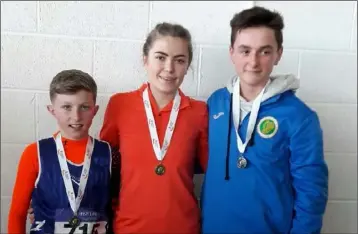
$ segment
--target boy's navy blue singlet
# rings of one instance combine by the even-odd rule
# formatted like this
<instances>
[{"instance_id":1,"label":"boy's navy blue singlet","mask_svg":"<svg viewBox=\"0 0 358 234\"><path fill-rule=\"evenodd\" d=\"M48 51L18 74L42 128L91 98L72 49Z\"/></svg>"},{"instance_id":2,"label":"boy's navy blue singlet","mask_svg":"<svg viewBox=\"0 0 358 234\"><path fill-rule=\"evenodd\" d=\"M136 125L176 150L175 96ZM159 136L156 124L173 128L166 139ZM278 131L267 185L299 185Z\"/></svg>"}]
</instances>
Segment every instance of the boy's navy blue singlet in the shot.
<instances>
[{"instance_id":1,"label":"boy's navy blue singlet","mask_svg":"<svg viewBox=\"0 0 358 234\"><path fill-rule=\"evenodd\" d=\"M30 234L51 233L80 233L84 234L91 233L105 233L108 228L108 212L110 204L109 187L110 180L111 154L109 146L106 142L99 141L94 139L93 144L94 144L87 184L85 190L78 213L78 217L81 222L76 228L72 228L69 224L69 222L73 216L73 212L70 206L65 187L57 154L56 143L54 138L49 138L38 141L39 169L39 176L32 195L32 205L34 210L35 220L31 227ZM83 165L77 165L67 161L73 187L76 197Z\"/></svg>"}]
</instances>

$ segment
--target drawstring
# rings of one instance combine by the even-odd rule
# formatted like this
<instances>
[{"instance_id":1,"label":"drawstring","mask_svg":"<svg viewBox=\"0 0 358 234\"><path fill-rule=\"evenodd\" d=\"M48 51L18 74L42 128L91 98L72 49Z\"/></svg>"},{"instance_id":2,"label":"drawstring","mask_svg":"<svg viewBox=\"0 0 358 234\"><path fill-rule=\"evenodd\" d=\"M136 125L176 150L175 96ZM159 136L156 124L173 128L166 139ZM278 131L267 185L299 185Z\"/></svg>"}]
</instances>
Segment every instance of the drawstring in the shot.
<instances>
[{"instance_id":1,"label":"drawstring","mask_svg":"<svg viewBox=\"0 0 358 234\"><path fill-rule=\"evenodd\" d=\"M231 134L232 118L232 106L233 94L231 93L230 99L229 116L228 133L227 137L228 141L227 145L226 160L225 180L229 180L230 179L229 174L229 158L230 152Z\"/></svg>"}]
</instances>

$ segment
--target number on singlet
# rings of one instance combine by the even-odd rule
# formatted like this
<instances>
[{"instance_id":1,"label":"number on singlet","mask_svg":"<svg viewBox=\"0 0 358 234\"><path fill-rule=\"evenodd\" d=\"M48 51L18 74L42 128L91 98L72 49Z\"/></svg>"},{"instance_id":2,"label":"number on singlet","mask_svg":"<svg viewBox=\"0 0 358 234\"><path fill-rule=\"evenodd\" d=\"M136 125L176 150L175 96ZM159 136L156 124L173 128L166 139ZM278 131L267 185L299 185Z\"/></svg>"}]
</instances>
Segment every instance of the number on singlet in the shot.
<instances>
[{"instance_id":1,"label":"number on singlet","mask_svg":"<svg viewBox=\"0 0 358 234\"><path fill-rule=\"evenodd\" d=\"M64 228L70 228L71 229L69 233L70 234L74 234L75 231L77 227L72 227L70 224L66 223L65 225L64 223ZM84 233L82 234L86 234L88 233Z\"/></svg>"},{"instance_id":2,"label":"number on singlet","mask_svg":"<svg viewBox=\"0 0 358 234\"><path fill-rule=\"evenodd\" d=\"M88 224L86 223L84 224L83 225L78 227L78 230L81 230L82 232L82 234L88 234ZM71 229L69 233L70 234L74 234L77 228L77 227L72 227L70 224L66 223L68 224L64 224L64 228L69 228Z\"/></svg>"},{"instance_id":3,"label":"number on singlet","mask_svg":"<svg viewBox=\"0 0 358 234\"><path fill-rule=\"evenodd\" d=\"M99 234L98 230L101 226L101 223L96 223L92 225L88 225L88 223L84 223L81 225L77 227L72 227L69 223L65 223L63 227L65 228L63 229L70 229L69 233L67 234L73 234L78 230L82 231L82 234ZM106 223L105 228L106 233L108 230L108 223ZM91 228L93 229L89 231L88 229L92 229ZM103 230L102 228L102 230L101 233Z\"/></svg>"},{"instance_id":4,"label":"number on singlet","mask_svg":"<svg viewBox=\"0 0 358 234\"><path fill-rule=\"evenodd\" d=\"M76 227L71 227L70 223L61 223L57 222L55 225L55 233L67 234L103 234L108 232L108 223L104 221L99 221L101 222L93 223L92 222L88 223L83 222L80 225Z\"/></svg>"},{"instance_id":5,"label":"number on singlet","mask_svg":"<svg viewBox=\"0 0 358 234\"><path fill-rule=\"evenodd\" d=\"M85 224L81 227L79 227L79 231L80 230L84 231L81 233L86 234L87 234L88 224Z\"/></svg>"}]
</instances>

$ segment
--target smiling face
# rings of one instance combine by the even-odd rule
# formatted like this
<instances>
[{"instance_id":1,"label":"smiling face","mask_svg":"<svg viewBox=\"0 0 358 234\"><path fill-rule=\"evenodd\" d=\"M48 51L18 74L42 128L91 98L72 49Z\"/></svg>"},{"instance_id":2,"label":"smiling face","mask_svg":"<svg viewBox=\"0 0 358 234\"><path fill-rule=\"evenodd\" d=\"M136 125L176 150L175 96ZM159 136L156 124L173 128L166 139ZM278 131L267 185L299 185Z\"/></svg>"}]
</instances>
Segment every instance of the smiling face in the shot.
<instances>
[{"instance_id":1,"label":"smiling face","mask_svg":"<svg viewBox=\"0 0 358 234\"><path fill-rule=\"evenodd\" d=\"M52 104L47 107L49 112L56 118L62 136L68 139L77 140L81 139L88 136L89 129L92 123L92 121L97 112L99 107L95 103L94 98L92 93L85 90L81 90L73 94L56 94L52 100Z\"/></svg>"},{"instance_id":2,"label":"smiling face","mask_svg":"<svg viewBox=\"0 0 358 234\"><path fill-rule=\"evenodd\" d=\"M151 47L148 52L148 56L144 56L144 65L147 71L148 76L148 80L150 84L151 89L160 92L167 94L172 94L176 92L179 88L182 83L185 76L187 72L189 64L189 57L188 42L182 38L169 36L163 36L157 38L153 43Z\"/></svg>"},{"instance_id":3,"label":"smiling face","mask_svg":"<svg viewBox=\"0 0 358 234\"><path fill-rule=\"evenodd\" d=\"M265 84L268 80L274 66L278 64L282 54L282 47L279 48L276 40L274 30L267 27L250 27L237 31L235 41L230 50L230 55L236 71L240 78L240 81L250 86L256 86Z\"/></svg>"}]
</instances>

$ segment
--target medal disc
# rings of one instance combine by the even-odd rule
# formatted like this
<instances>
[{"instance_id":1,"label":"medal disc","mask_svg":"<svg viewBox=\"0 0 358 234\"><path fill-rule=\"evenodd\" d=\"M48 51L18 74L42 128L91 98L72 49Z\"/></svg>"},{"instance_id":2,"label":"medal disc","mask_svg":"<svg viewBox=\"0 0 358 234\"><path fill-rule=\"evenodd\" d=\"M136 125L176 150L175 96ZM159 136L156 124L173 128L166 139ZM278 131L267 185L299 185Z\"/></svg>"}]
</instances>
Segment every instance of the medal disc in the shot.
<instances>
[{"instance_id":1,"label":"medal disc","mask_svg":"<svg viewBox=\"0 0 358 234\"><path fill-rule=\"evenodd\" d=\"M237 164L238 168L246 168L247 164L247 160L242 156L241 155L238 159L238 160Z\"/></svg>"},{"instance_id":2,"label":"medal disc","mask_svg":"<svg viewBox=\"0 0 358 234\"><path fill-rule=\"evenodd\" d=\"M70 227L77 227L80 223L80 221L78 217L77 216L73 216L75 217L72 217L70 221L69 220L69 224L72 226Z\"/></svg>"},{"instance_id":3,"label":"medal disc","mask_svg":"<svg viewBox=\"0 0 358 234\"><path fill-rule=\"evenodd\" d=\"M157 175L163 175L165 173L165 169L164 165L160 164L157 166L156 165L155 172Z\"/></svg>"}]
</instances>

